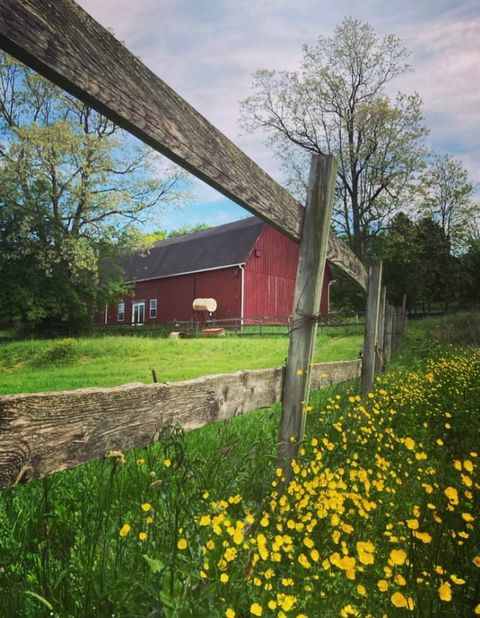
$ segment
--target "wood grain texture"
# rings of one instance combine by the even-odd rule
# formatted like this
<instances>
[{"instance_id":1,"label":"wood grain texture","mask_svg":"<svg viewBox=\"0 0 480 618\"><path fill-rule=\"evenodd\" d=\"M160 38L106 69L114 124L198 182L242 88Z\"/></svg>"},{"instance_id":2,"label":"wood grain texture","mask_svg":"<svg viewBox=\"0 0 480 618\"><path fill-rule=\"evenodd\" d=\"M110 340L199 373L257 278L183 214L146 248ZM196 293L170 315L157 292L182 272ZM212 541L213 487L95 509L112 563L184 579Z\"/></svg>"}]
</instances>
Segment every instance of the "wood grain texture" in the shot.
<instances>
[{"instance_id":1,"label":"wood grain texture","mask_svg":"<svg viewBox=\"0 0 480 618\"><path fill-rule=\"evenodd\" d=\"M381 374L384 366L384 340L386 303L386 286L382 286L379 309L377 331L377 339L375 349L375 374Z\"/></svg>"},{"instance_id":2,"label":"wood grain texture","mask_svg":"<svg viewBox=\"0 0 480 618\"><path fill-rule=\"evenodd\" d=\"M365 322L364 339L361 378L361 389L362 393L367 393L373 386L375 374L375 354L378 336L378 331L379 313L382 282L382 262L378 261L371 266L370 271Z\"/></svg>"},{"instance_id":3,"label":"wood grain texture","mask_svg":"<svg viewBox=\"0 0 480 618\"><path fill-rule=\"evenodd\" d=\"M384 329L384 366L386 367L389 365L391 357L394 319L394 308L391 304L387 304L386 309Z\"/></svg>"},{"instance_id":4,"label":"wood grain texture","mask_svg":"<svg viewBox=\"0 0 480 618\"><path fill-rule=\"evenodd\" d=\"M158 384L131 384L114 388L94 388L59 392L1 396L0 401L0 489L103 458L109 450L120 450L147 445L155 441L164 427L172 423L178 423L186 430L191 430L215 421L224 420L251 410L270 406L280 401L283 368L276 368L210 376L182 382ZM315 365L312 382L316 389L359 377L359 360Z\"/></svg>"},{"instance_id":5,"label":"wood grain texture","mask_svg":"<svg viewBox=\"0 0 480 618\"><path fill-rule=\"evenodd\" d=\"M292 474L291 462L297 455L298 445L303 439L306 413L305 409L308 404L311 368L318 321L317 316L322 288L333 203L337 165L334 157L323 155L312 155L310 171L306 211L304 224L305 228L300 244L287 362L285 370L285 382L278 442L278 466L282 468L288 483Z\"/></svg>"},{"instance_id":6,"label":"wood grain texture","mask_svg":"<svg viewBox=\"0 0 480 618\"><path fill-rule=\"evenodd\" d=\"M304 208L282 187L172 89L149 69L109 32L92 18L72 0L0 0L0 47L83 101L89 104L131 133L237 203L297 241L301 236ZM327 258L366 289L367 275L363 265L342 241L332 237Z\"/></svg>"}]
</instances>

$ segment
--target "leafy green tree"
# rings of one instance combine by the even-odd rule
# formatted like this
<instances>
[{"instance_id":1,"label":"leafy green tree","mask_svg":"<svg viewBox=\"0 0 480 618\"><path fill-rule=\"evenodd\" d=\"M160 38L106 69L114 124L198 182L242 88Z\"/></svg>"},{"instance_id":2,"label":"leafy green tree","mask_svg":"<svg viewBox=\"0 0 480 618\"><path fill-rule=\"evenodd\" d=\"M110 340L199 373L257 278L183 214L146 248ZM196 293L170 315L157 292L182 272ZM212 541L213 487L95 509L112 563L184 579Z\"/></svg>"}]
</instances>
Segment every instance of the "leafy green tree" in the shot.
<instances>
[{"instance_id":1,"label":"leafy green tree","mask_svg":"<svg viewBox=\"0 0 480 618\"><path fill-rule=\"evenodd\" d=\"M472 200L474 189L474 184L470 179L468 173L460 161L449 155L436 155L423 175L422 182L424 193L420 208L422 212L427 213L440 225L446 238L451 242L454 250L460 250L472 231L472 225L475 221L475 213L478 207Z\"/></svg>"},{"instance_id":2,"label":"leafy green tree","mask_svg":"<svg viewBox=\"0 0 480 618\"><path fill-rule=\"evenodd\" d=\"M387 230L376 236L373 242L373 249L377 257L383 260L383 280L387 287L389 302L397 306L402 303L403 294L407 294L407 298L410 305L420 300L424 283L423 279L424 269L422 262L421 249L418 240L418 225L403 213L398 213L392 220Z\"/></svg>"},{"instance_id":3,"label":"leafy green tree","mask_svg":"<svg viewBox=\"0 0 480 618\"><path fill-rule=\"evenodd\" d=\"M457 298L458 288L457 282L459 265L457 259L450 253L450 243L440 225L432 218L427 216L415 221L402 212L393 217L390 226L373 240L372 248L376 256L383 260L383 277L388 293L389 301L395 305L400 306L404 292L407 296L408 306L412 308L419 304L441 303L446 307Z\"/></svg>"},{"instance_id":4,"label":"leafy green tree","mask_svg":"<svg viewBox=\"0 0 480 618\"><path fill-rule=\"evenodd\" d=\"M419 301L427 303L442 303L445 309L456 299L457 261L451 253L451 243L440 224L431 217L427 216L419 220L416 225L417 229L417 240L419 263L418 278L422 286L419 296ZM412 278L417 276L415 270L411 274Z\"/></svg>"},{"instance_id":5,"label":"leafy green tree","mask_svg":"<svg viewBox=\"0 0 480 618\"><path fill-rule=\"evenodd\" d=\"M151 215L161 213L161 205L186 199L184 174L175 167L166 167L149 151L91 108L75 99L2 52L0 60L0 244L2 251L0 258L0 320L36 325L57 322L73 325L85 324L106 301L118 292L122 277L118 268L114 267L116 253L127 248L138 237L131 229Z\"/></svg>"},{"instance_id":6,"label":"leafy green tree","mask_svg":"<svg viewBox=\"0 0 480 618\"><path fill-rule=\"evenodd\" d=\"M193 225L185 225L170 231L160 229L146 233L143 240L149 246L154 243L173 238L193 233L198 231L202 231L210 228L211 226L205 223L200 223Z\"/></svg>"},{"instance_id":7,"label":"leafy green tree","mask_svg":"<svg viewBox=\"0 0 480 618\"><path fill-rule=\"evenodd\" d=\"M459 258L461 266L459 276L459 296L462 303L465 306L478 308L480 305L480 238L471 238L468 243L466 250Z\"/></svg>"},{"instance_id":8,"label":"leafy green tree","mask_svg":"<svg viewBox=\"0 0 480 618\"><path fill-rule=\"evenodd\" d=\"M410 68L406 63L407 53L397 37L390 35L379 39L370 25L348 17L335 30L332 38L320 37L315 45L304 45L301 68L294 72L261 70L256 72L253 79L253 94L242 102L242 122L247 131L264 130L269 143L283 162L288 186L300 197L305 195L309 159L312 153L332 153L338 160L337 199L334 214L335 227L346 238L357 255L362 259L366 256L370 237L382 229L403 204L408 203L417 173L422 167L425 154L423 141L428 130L424 127L419 95L398 94L394 99L387 94L387 85Z\"/></svg>"},{"instance_id":9,"label":"leafy green tree","mask_svg":"<svg viewBox=\"0 0 480 618\"><path fill-rule=\"evenodd\" d=\"M168 239L189 234L196 232L205 230L210 228L212 226L205 223L198 223L200 224L182 226L167 233L167 237Z\"/></svg>"}]
</instances>

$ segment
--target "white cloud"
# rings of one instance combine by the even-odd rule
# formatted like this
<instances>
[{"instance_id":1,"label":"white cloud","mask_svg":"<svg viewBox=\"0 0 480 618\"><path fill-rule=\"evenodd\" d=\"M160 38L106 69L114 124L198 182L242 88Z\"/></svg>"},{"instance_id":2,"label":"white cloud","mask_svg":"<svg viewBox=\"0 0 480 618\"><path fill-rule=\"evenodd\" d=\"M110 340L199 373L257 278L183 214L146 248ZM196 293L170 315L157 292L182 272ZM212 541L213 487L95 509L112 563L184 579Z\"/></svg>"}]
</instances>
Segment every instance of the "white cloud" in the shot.
<instances>
[{"instance_id":1,"label":"white cloud","mask_svg":"<svg viewBox=\"0 0 480 618\"><path fill-rule=\"evenodd\" d=\"M450 153L460 159L475 181L479 182L480 144L480 48L478 44L480 32L480 15L458 15L454 14L427 21L421 28L410 26L405 28L403 34L407 43L413 50L413 63L415 71L402 79L401 85L404 90L417 90L422 97L427 122L431 130L429 141L430 147L435 151L441 153Z\"/></svg>"},{"instance_id":2,"label":"white cloud","mask_svg":"<svg viewBox=\"0 0 480 618\"><path fill-rule=\"evenodd\" d=\"M336 26L347 14L370 22L380 35L391 33L399 35L412 52L411 62L416 70L395 83L403 91L418 91L423 98L426 118L431 130L430 142L433 149L451 153L461 158L475 178L480 160L480 47L478 43L480 28L480 6L478 0L391 0L387 3L382 0L278 0L198 0L139 0L135 3L125 0L80 0L80 4L105 26L112 27L118 37L154 71L275 178L280 181L279 165L264 144L262 134L241 135L238 123L239 111L238 102L249 94L252 73L258 68L295 69L300 61L302 43L313 42L320 34L330 36ZM220 203L224 198L209 188L200 188L198 193L206 203Z\"/></svg>"}]
</instances>

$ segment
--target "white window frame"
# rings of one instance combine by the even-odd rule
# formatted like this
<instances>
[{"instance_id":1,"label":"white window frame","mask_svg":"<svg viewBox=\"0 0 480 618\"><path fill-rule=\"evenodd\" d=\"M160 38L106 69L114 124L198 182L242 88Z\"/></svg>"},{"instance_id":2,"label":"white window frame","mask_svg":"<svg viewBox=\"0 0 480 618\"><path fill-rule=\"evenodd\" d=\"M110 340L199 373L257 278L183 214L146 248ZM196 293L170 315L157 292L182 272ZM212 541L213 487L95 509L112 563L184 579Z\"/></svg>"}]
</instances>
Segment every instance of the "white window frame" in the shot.
<instances>
[{"instance_id":1,"label":"white window frame","mask_svg":"<svg viewBox=\"0 0 480 618\"><path fill-rule=\"evenodd\" d=\"M149 318L152 319L157 319L158 315L158 300L159 299L155 298L154 299L150 299L149 304Z\"/></svg>"},{"instance_id":2,"label":"white window frame","mask_svg":"<svg viewBox=\"0 0 480 618\"><path fill-rule=\"evenodd\" d=\"M144 301L132 301L132 324L135 325L142 325L145 323L146 311L146 302ZM136 322L135 320L135 316L136 308L137 306L140 313L140 307L142 307L143 319L143 321L140 321Z\"/></svg>"},{"instance_id":3,"label":"white window frame","mask_svg":"<svg viewBox=\"0 0 480 618\"><path fill-rule=\"evenodd\" d=\"M125 303L124 301L120 301L117 305L117 321L122 323L125 319ZM123 307L122 308L122 309L119 308Z\"/></svg>"}]
</instances>

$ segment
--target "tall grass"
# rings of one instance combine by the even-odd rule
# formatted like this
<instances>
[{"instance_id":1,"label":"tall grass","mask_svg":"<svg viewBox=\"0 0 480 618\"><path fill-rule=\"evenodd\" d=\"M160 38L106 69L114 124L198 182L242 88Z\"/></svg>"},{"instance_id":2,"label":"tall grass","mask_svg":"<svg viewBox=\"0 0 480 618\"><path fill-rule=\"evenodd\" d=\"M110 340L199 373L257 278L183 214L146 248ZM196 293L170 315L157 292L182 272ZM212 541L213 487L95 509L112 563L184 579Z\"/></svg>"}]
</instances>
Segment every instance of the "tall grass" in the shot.
<instances>
[{"instance_id":1,"label":"tall grass","mask_svg":"<svg viewBox=\"0 0 480 618\"><path fill-rule=\"evenodd\" d=\"M173 426L165 430L158 443L147 449L111 453L104 460L0 493L0 616L42 617L201 617L302 616L380 616L455 617L472 616L480 599L480 538L478 533L480 444L480 361L478 353L467 351L421 361L414 371L390 372L363 401L349 385L315 393L307 424L308 435L295 468L295 479L283 498L277 492L282 479L275 471L275 448L279 411L276 406L185 434ZM47 353L39 348L30 358ZM403 350L402 364L407 362L407 351Z\"/></svg>"},{"instance_id":2,"label":"tall grass","mask_svg":"<svg viewBox=\"0 0 480 618\"><path fill-rule=\"evenodd\" d=\"M151 382L154 368L159 381L174 381L194 378L209 374L231 372L243 369L256 369L280 366L284 363L287 352L288 342L286 338L270 337L230 337L218 339L195 339L175 340L159 338L107 336L103 337L57 340L37 340L0 344L0 394L61 390L93 386L114 386L130 382ZM348 329L323 329L317 337L316 361L347 360L356 358L362 345L362 336L360 327L353 326Z\"/></svg>"}]
</instances>

